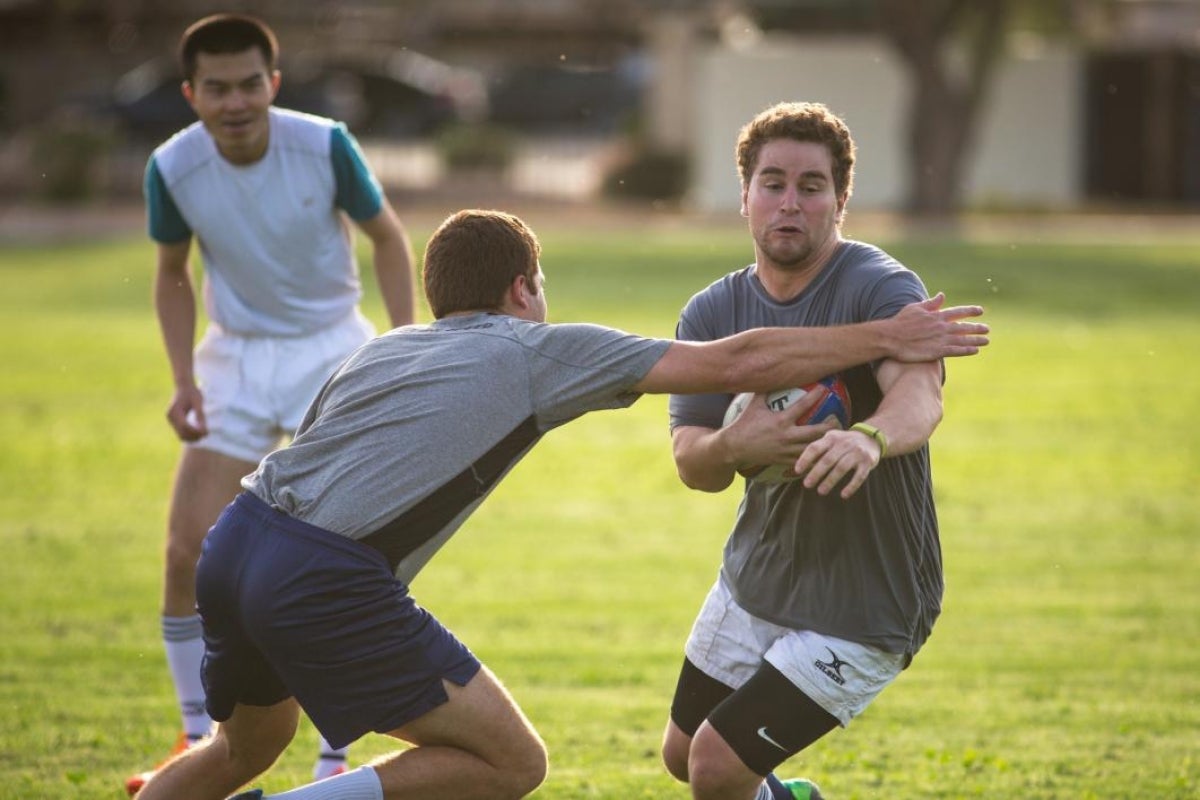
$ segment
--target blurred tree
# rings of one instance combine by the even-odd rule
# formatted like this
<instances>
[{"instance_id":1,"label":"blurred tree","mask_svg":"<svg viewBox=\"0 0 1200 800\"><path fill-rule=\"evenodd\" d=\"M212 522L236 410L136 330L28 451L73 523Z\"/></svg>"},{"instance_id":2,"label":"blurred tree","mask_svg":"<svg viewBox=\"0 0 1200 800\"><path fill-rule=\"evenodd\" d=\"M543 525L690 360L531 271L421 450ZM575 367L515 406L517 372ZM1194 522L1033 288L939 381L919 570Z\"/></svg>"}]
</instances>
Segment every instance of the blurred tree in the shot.
<instances>
[{"instance_id":1,"label":"blurred tree","mask_svg":"<svg viewBox=\"0 0 1200 800\"><path fill-rule=\"evenodd\" d=\"M883 36L893 46L910 72L912 92L908 109L907 143L909 154L907 212L917 215L948 216L957 210L963 185L963 173L981 109L1002 57L1013 0L880 0L880 26Z\"/></svg>"},{"instance_id":2,"label":"blurred tree","mask_svg":"<svg viewBox=\"0 0 1200 800\"><path fill-rule=\"evenodd\" d=\"M1083 10L1079 0L878 0L878 18L881 35L892 45L909 72L912 92L908 109L907 142L909 155L907 211L913 215L948 216L959 210L970 149L973 143L981 110L985 106L998 68L1003 62L1009 37L1018 27L1054 37L1070 36ZM1087 0L1099 7L1108 0Z\"/></svg>"}]
</instances>

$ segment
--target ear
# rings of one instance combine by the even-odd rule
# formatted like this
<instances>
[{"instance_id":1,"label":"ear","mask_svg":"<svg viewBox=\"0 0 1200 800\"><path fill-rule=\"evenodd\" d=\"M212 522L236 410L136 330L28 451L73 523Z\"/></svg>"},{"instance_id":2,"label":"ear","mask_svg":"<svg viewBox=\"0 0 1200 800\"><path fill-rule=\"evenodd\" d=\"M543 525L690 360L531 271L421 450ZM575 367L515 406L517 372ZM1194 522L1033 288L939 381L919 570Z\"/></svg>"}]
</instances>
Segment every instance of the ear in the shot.
<instances>
[{"instance_id":1,"label":"ear","mask_svg":"<svg viewBox=\"0 0 1200 800\"><path fill-rule=\"evenodd\" d=\"M500 310L511 315L518 316L520 312L529 307L527 280L524 275L518 275L510 284L504 295Z\"/></svg>"},{"instance_id":2,"label":"ear","mask_svg":"<svg viewBox=\"0 0 1200 800\"><path fill-rule=\"evenodd\" d=\"M281 84L281 72L278 70L273 70L270 77L271 97L271 101L273 102L279 91Z\"/></svg>"},{"instance_id":3,"label":"ear","mask_svg":"<svg viewBox=\"0 0 1200 800\"><path fill-rule=\"evenodd\" d=\"M849 196L848 192L845 192L837 198L836 213L835 217L837 224L840 225L843 220L847 203L848 203Z\"/></svg>"},{"instance_id":4,"label":"ear","mask_svg":"<svg viewBox=\"0 0 1200 800\"><path fill-rule=\"evenodd\" d=\"M181 83L181 92L185 99L189 104L194 106L195 101L194 96L194 89L190 81L186 80Z\"/></svg>"},{"instance_id":5,"label":"ear","mask_svg":"<svg viewBox=\"0 0 1200 800\"><path fill-rule=\"evenodd\" d=\"M743 185L741 193L741 202L740 213L742 217L748 217L748 194L749 188L747 185Z\"/></svg>"},{"instance_id":6,"label":"ear","mask_svg":"<svg viewBox=\"0 0 1200 800\"><path fill-rule=\"evenodd\" d=\"M518 276L513 280L512 288L518 301L520 307L524 309L530 307L530 299L537 295L527 276L523 274Z\"/></svg>"}]
</instances>

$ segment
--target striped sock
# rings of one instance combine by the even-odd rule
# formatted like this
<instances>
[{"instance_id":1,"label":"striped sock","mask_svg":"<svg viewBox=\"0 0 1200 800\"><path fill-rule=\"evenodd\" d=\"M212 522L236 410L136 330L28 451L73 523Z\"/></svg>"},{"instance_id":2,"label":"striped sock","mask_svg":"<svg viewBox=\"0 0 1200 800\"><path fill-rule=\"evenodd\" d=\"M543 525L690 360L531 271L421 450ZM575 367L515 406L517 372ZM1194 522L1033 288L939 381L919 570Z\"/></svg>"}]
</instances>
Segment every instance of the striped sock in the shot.
<instances>
[{"instance_id":1,"label":"striped sock","mask_svg":"<svg viewBox=\"0 0 1200 800\"><path fill-rule=\"evenodd\" d=\"M347 761L348 747L333 748L323 736L319 736L318 747L318 756L313 768L313 780L321 780L345 772L347 768Z\"/></svg>"},{"instance_id":2,"label":"striped sock","mask_svg":"<svg viewBox=\"0 0 1200 800\"><path fill-rule=\"evenodd\" d=\"M201 679L201 665L204 653L201 618L197 614L186 617L162 617L161 624L166 656L181 713L183 730L190 742L194 743L211 732L212 722L205 708L205 695Z\"/></svg>"}]
</instances>

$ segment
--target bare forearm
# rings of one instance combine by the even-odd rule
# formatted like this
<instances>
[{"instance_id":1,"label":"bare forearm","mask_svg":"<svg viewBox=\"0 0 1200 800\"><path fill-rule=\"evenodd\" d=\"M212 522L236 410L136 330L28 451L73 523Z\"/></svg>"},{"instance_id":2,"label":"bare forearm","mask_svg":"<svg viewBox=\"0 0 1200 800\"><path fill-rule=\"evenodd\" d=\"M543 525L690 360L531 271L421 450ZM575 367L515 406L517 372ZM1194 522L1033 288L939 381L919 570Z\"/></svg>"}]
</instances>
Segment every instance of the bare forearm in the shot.
<instances>
[{"instance_id":1,"label":"bare forearm","mask_svg":"<svg viewBox=\"0 0 1200 800\"><path fill-rule=\"evenodd\" d=\"M895 347L889 340L887 322L883 321L835 327L795 329L780 328L749 331L711 344L718 345L723 342L732 350L728 361L734 370L724 390L764 392L791 386L802 386L854 366L875 361L888 356Z\"/></svg>"},{"instance_id":2,"label":"bare forearm","mask_svg":"<svg viewBox=\"0 0 1200 800\"><path fill-rule=\"evenodd\" d=\"M196 314L194 293L190 278L185 274L165 273L160 271L156 278L154 290L154 303L159 325L170 366L174 385L178 387L194 385L193 360L192 353L195 341Z\"/></svg>"},{"instance_id":3,"label":"bare forearm","mask_svg":"<svg viewBox=\"0 0 1200 800\"><path fill-rule=\"evenodd\" d=\"M640 392L677 394L751 391L760 392L807 384L849 367L883 358L889 354L885 321L846 326L823 328L762 328L707 342L676 341L637 387Z\"/></svg>"},{"instance_id":4,"label":"bare forearm","mask_svg":"<svg viewBox=\"0 0 1200 800\"><path fill-rule=\"evenodd\" d=\"M731 485L737 465L727 447L722 431L698 427L680 427L673 432L673 449L677 472L682 482L691 489L709 492L719 492Z\"/></svg>"},{"instance_id":5,"label":"bare forearm","mask_svg":"<svg viewBox=\"0 0 1200 800\"><path fill-rule=\"evenodd\" d=\"M635 388L648 393L694 393L751 391L764 391L806 384L850 367L889 357L904 362L932 361L946 357L974 355L987 341L987 325L962 321L983 312L977 305L942 309L944 297L940 294L926 301L909 305L891 319L834 327L808 328L766 328L747 331L722 339L705 342L676 342Z\"/></svg>"},{"instance_id":6,"label":"bare forearm","mask_svg":"<svg viewBox=\"0 0 1200 800\"><path fill-rule=\"evenodd\" d=\"M932 436L943 416L941 385L941 365L937 363L919 364L901 364L886 360L880 367L877 377L883 390L883 397L875 413L865 421L883 431L888 441L888 456L894 456L914 452L926 444Z\"/></svg>"},{"instance_id":7,"label":"bare forearm","mask_svg":"<svg viewBox=\"0 0 1200 800\"><path fill-rule=\"evenodd\" d=\"M402 237L382 243L375 248L374 261L377 282L381 293L391 326L396 327L411 324L415 319L415 303L411 249L406 238Z\"/></svg>"},{"instance_id":8,"label":"bare forearm","mask_svg":"<svg viewBox=\"0 0 1200 800\"><path fill-rule=\"evenodd\" d=\"M371 240L373 249L373 261L378 285L392 328L410 324L415 321L414 261L411 244L406 231L389 203L385 200L379 213L375 217L357 224Z\"/></svg>"}]
</instances>

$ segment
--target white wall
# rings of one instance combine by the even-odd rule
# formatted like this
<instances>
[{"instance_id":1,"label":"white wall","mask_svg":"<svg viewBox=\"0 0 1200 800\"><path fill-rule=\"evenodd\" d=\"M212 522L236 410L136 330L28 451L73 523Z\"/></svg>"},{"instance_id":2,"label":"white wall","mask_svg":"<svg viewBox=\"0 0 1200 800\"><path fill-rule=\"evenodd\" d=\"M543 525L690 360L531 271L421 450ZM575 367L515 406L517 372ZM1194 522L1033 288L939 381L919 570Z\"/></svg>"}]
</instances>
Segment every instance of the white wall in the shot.
<instances>
[{"instance_id":1,"label":"white wall","mask_svg":"<svg viewBox=\"0 0 1200 800\"><path fill-rule=\"evenodd\" d=\"M772 38L743 53L717 47L697 51L693 85L696 165L690 203L701 210L737 210L740 192L733 151L739 128L760 111L779 101L822 101L847 122L856 141L858 152L852 208L887 209L899 207L905 195L904 132L908 93L906 72L885 44L876 38L836 39ZM966 189L966 202L1023 206L1070 206L1080 201L1082 181L1082 61L1077 55L1058 53L1007 62L992 89L992 103L983 115Z\"/></svg>"},{"instance_id":2,"label":"white wall","mask_svg":"<svg viewBox=\"0 0 1200 800\"><path fill-rule=\"evenodd\" d=\"M1008 61L998 78L989 103L981 115L975 154L967 183L966 196L969 203L986 206L1070 208L1083 203L1085 179L1085 65L1081 55L1059 51Z\"/></svg>"}]
</instances>

